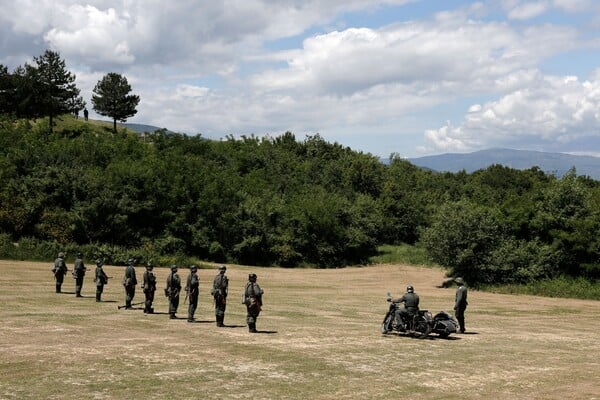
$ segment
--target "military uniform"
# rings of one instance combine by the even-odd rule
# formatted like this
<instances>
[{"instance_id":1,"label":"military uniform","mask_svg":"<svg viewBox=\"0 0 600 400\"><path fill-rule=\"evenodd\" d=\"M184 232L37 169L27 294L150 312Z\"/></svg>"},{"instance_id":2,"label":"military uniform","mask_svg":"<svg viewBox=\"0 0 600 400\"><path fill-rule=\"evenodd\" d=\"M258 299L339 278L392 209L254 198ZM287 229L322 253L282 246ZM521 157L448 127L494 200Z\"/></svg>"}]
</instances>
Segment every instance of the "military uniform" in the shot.
<instances>
[{"instance_id":1,"label":"military uniform","mask_svg":"<svg viewBox=\"0 0 600 400\"><path fill-rule=\"evenodd\" d=\"M466 309L468 304L467 299L467 294L468 290L464 284L464 280L461 278L456 278L455 281L458 286L456 291L455 298L455 304L454 308L456 317L459 324L460 329L460 333L465 333L465 326L464 313Z\"/></svg>"},{"instance_id":2,"label":"military uniform","mask_svg":"<svg viewBox=\"0 0 600 400\"><path fill-rule=\"evenodd\" d=\"M257 278L256 274L249 274L249 280L245 286L243 302L247 308L247 321L249 332L256 333L256 323L262 307L262 296L264 293L263 289L256 282Z\"/></svg>"},{"instance_id":3,"label":"military uniform","mask_svg":"<svg viewBox=\"0 0 600 400\"><path fill-rule=\"evenodd\" d=\"M189 302L188 311L188 322L194 322L194 315L197 308L199 292L199 279L197 273L197 267L193 264L190 269L190 273L187 279L186 286L185 290L186 290Z\"/></svg>"},{"instance_id":4,"label":"military uniform","mask_svg":"<svg viewBox=\"0 0 600 400\"><path fill-rule=\"evenodd\" d=\"M134 265L133 267L134 261L133 259L128 260L128 265L125 270L125 274L122 282L124 286L125 290L126 298L125 305L125 309L132 309L132 302L135 295L135 290L137 283L136 275Z\"/></svg>"},{"instance_id":5,"label":"military uniform","mask_svg":"<svg viewBox=\"0 0 600 400\"><path fill-rule=\"evenodd\" d=\"M153 272L153 265L149 262L146 267L146 270L143 275L143 281L141 287L144 293L145 297L145 304L144 313L150 314L154 313L153 304L154 297L156 289L156 278Z\"/></svg>"},{"instance_id":6,"label":"military uniform","mask_svg":"<svg viewBox=\"0 0 600 400\"><path fill-rule=\"evenodd\" d=\"M82 259L83 255L82 253L78 253L74 265L73 271L72 273L75 280L76 292L76 297L82 297L81 292L85 274L86 270L87 270Z\"/></svg>"},{"instance_id":7,"label":"military uniform","mask_svg":"<svg viewBox=\"0 0 600 400\"><path fill-rule=\"evenodd\" d=\"M171 273L168 277L166 283L165 294L168 298L169 302L169 311L170 319L175 319L179 303L179 299L181 288L181 281L179 276L177 273L177 266L173 265L171 268Z\"/></svg>"},{"instance_id":8,"label":"military uniform","mask_svg":"<svg viewBox=\"0 0 600 400\"><path fill-rule=\"evenodd\" d=\"M57 257L54 263L54 266L52 270L54 274L55 282L55 293L61 293L61 287L68 269L64 260L64 253L60 252Z\"/></svg>"},{"instance_id":9,"label":"military uniform","mask_svg":"<svg viewBox=\"0 0 600 400\"><path fill-rule=\"evenodd\" d=\"M215 306L216 324L219 328L224 326L224 318L226 307L226 300L228 293L228 278L225 274L226 268L224 265L219 268L219 274L216 275L213 281L213 287L211 293L213 295Z\"/></svg>"},{"instance_id":10,"label":"military uniform","mask_svg":"<svg viewBox=\"0 0 600 400\"><path fill-rule=\"evenodd\" d=\"M391 300L396 303L404 303L404 309L397 309L396 314L397 320L400 322L407 322L410 324L414 315L418 313L419 309L419 296L415 293L412 286L408 286L407 291L400 299Z\"/></svg>"},{"instance_id":11,"label":"military uniform","mask_svg":"<svg viewBox=\"0 0 600 400\"><path fill-rule=\"evenodd\" d=\"M104 285L108 283L108 277L102 268L104 263L100 260L97 260L96 263L95 277L94 281L96 284L96 302L101 302L101 296L103 292Z\"/></svg>"}]
</instances>

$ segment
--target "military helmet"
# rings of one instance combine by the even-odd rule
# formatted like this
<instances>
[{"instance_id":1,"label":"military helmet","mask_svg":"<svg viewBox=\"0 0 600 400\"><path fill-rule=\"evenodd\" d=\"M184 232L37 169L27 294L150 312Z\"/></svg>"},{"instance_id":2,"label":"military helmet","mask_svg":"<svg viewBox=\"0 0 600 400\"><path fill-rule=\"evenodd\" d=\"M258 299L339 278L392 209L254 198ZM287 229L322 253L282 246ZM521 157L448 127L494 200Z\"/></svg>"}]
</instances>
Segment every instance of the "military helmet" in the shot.
<instances>
[{"instance_id":1,"label":"military helmet","mask_svg":"<svg viewBox=\"0 0 600 400\"><path fill-rule=\"evenodd\" d=\"M251 281L256 281L257 277L257 275L253 273L251 273L250 275L249 273L249 278L247 278Z\"/></svg>"},{"instance_id":2,"label":"military helmet","mask_svg":"<svg viewBox=\"0 0 600 400\"><path fill-rule=\"evenodd\" d=\"M128 265L133 265L135 260L133 258L129 258L127 261Z\"/></svg>"},{"instance_id":3,"label":"military helmet","mask_svg":"<svg viewBox=\"0 0 600 400\"><path fill-rule=\"evenodd\" d=\"M412 285L408 285L406 290L408 291L406 292L413 293L414 291L414 289Z\"/></svg>"},{"instance_id":4,"label":"military helmet","mask_svg":"<svg viewBox=\"0 0 600 400\"><path fill-rule=\"evenodd\" d=\"M220 271L226 271L226 267L225 265L221 265L219 268Z\"/></svg>"},{"instance_id":5,"label":"military helmet","mask_svg":"<svg viewBox=\"0 0 600 400\"><path fill-rule=\"evenodd\" d=\"M78 257L82 257L84 255L80 252L78 252L77 255Z\"/></svg>"},{"instance_id":6,"label":"military helmet","mask_svg":"<svg viewBox=\"0 0 600 400\"><path fill-rule=\"evenodd\" d=\"M177 265L172 265L171 268L172 271L177 271L178 268Z\"/></svg>"},{"instance_id":7,"label":"military helmet","mask_svg":"<svg viewBox=\"0 0 600 400\"><path fill-rule=\"evenodd\" d=\"M103 265L103 261L101 259L97 259L95 262L97 266L101 267Z\"/></svg>"},{"instance_id":8,"label":"military helmet","mask_svg":"<svg viewBox=\"0 0 600 400\"><path fill-rule=\"evenodd\" d=\"M146 267L148 270L152 270L153 268L153 264L150 262L148 262L146 266Z\"/></svg>"},{"instance_id":9,"label":"military helmet","mask_svg":"<svg viewBox=\"0 0 600 400\"><path fill-rule=\"evenodd\" d=\"M190 270L193 271L197 271L198 267L195 265L191 265Z\"/></svg>"},{"instance_id":10,"label":"military helmet","mask_svg":"<svg viewBox=\"0 0 600 400\"><path fill-rule=\"evenodd\" d=\"M456 280L454 281L458 284L462 284L460 285L464 284L464 281L462 277L458 277L454 279Z\"/></svg>"},{"instance_id":11,"label":"military helmet","mask_svg":"<svg viewBox=\"0 0 600 400\"><path fill-rule=\"evenodd\" d=\"M64 258L65 256L64 252L59 252L58 255L59 258Z\"/></svg>"}]
</instances>

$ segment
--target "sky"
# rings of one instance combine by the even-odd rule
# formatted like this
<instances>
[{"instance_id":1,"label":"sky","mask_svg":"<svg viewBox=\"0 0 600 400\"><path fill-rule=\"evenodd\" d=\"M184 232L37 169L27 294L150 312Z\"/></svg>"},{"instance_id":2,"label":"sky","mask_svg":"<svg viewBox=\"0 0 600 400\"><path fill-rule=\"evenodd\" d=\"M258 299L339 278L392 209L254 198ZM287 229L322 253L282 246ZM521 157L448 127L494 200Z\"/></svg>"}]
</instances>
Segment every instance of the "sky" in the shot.
<instances>
[{"instance_id":1,"label":"sky","mask_svg":"<svg viewBox=\"0 0 600 400\"><path fill-rule=\"evenodd\" d=\"M111 71L125 76L140 99L137 114L126 122L147 124L217 140L230 136L276 137L290 130L299 141L318 134L326 141L382 157L394 154L408 158L447 153L463 153L497 147L600 156L600 0L496 0L492 1L428 0L101 0L84 2L67 0L0 0L0 63L12 70L49 50L58 51L73 75L90 112L90 118L107 119L94 113L91 98L95 84Z\"/></svg>"}]
</instances>

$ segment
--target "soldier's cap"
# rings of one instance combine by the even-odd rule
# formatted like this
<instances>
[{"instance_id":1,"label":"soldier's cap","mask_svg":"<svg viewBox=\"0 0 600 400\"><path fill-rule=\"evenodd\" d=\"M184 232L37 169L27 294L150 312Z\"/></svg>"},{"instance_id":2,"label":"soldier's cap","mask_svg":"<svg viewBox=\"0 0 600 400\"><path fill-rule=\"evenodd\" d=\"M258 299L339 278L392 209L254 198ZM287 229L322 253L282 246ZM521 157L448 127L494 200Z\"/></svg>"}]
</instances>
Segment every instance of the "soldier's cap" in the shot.
<instances>
[{"instance_id":1,"label":"soldier's cap","mask_svg":"<svg viewBox=\"0 0 600 400\"><path fill-rule=\"evenodd\" d=\"M148 262L146 266L147 269L153 269L153 264L150 262Z\"/></svg>"},{"instance_id":2,"label":"soldier's cap","mask_svg":"<svg viewBox=\"0 0 600 400\"><path fill-rule=\"evenodd\" d=\"M134 263L134 259L133 258L129 258L127 262L129 263L127 264L133 264Z\"/></svg>"},{"instance_id":3,"label":"soldier's cap","mask_svg":"<svg viewBox=\"0 0 600 400\"><path fill-rule=\"evenodd\" d=\"M192 271L197 271L198 267L195 265L191 265L190 268Z\"/></svg>"},{"instance_id":4,"label":"soldier's cap","mask_svg":"<svg viewBox=\"0 0 600 400\"><path fill-rule=\"evenodd\" d=\"M59 258L62 258L66 255L62 252L59 252L58 255Z\"/></svg>"},{"instance_id":5,"label":"soldier's cap","mask_svg":"<svg viewBox=\"0 0 600 400\"><path fill-rule=\"evenodd\" d=\"M257 275L253 273L252 273L250 274L249 275L249 280L255 280L257 279Z\"/></svg>"},{"instance_id":6,"label":"soldier's cap","mask_svg":"<svg viewBox=\"0 0 600 400\"><path fill-rule=\"evenodd\" d=\"M78 252L77 255L78 257L82 257L84 255L80 252Z\"/></svg>"},{"instance_id":7,"label":"soldier's cap","mask_svg":"<svg viewBox=\"0 0 600 400\"><path fill-rule=\"evenodd\" d=\"M103 261L100 259L98 259L94 262L96 262L96 265L101 266L103 265Z\"/></svg>"},{"instance_id":8,"label":"soldier's cap","mask_svg":"<svg viewBox=\"0 0 600 400\"><path fill-rule=\"evenodd\" d=\"M177 265L172 265L171 268L172 271L176 271L178 269Z\"/></svg>"},{"instance_id":9,"label":"soldier's cap","mask_svg":"<svg viewBox=\"0 0 600 400\"><path fill-rule=\"evenodd\" d=\"M219 268L219 270L224 271L227 269L225 265L221 265Z\"/></svg>"},{"instance_id":10,"label":"soldier's cap","mask_svg":"<svg viewBox=\"0 0 600 400\"><path fill-rule=\"evenodd\" d=\"M455 277L455 282L459 284L464 284L464 281L462 277L457 277L456 279Z\"/></svg>"}]
</instances>

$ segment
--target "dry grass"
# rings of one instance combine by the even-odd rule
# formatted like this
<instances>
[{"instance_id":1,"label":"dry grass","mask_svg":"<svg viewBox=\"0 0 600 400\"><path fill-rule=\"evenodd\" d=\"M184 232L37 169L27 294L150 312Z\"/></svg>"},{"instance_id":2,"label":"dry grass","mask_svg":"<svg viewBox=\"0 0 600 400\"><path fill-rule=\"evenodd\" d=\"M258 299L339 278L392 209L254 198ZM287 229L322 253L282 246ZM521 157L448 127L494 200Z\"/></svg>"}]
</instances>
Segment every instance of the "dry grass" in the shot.
<instances>
[{"instance_id":1,"label":"dry grass","mask_svg":"<svg viewBox=\"0 0 600 400\"><path fill-rule=\"evenodd\" d=\"M421 297L422 307L435 311L452 309L454 290L437 288L444 278L441 270L398 265L325 270L229 267L230 294L225 328L216 328L208 286L217 270L200 270L201 294L197 324L168 319L166 298L161 293L169 270L155 269L160 282L154 307L159 314L145 316L141 310L116 310L124 301L124 290L119 283L124 269L108 266L104 269L115 278L105 289L103 304L94 302L93 272L87 274L81 299L74 298L74 282L68 275L63 290L72 294L55 294L49 263L0 262L0 399L190 399L194 398L237 399L376 399L380 398L455 399L511 398L522 399L600 399L597 378L600 374L600 302L491 294L471 291L467 319L468 334L421 340L379 333L380 323L387 308L385 292L400 293L407 283L413 284ZM245 325L245 309L239 302L247 274L255 271L266 293L264 310L257 324L261 334L249 334ZM134 302L144 300L139 287ZM184 318L186 308L181 304L179 316ZM137 268L139 278L144 268Z\"/></svg>"}]
</instances>

